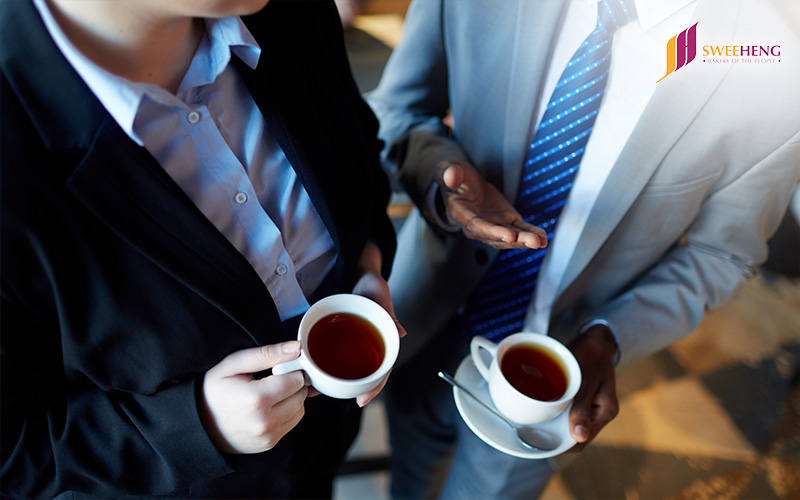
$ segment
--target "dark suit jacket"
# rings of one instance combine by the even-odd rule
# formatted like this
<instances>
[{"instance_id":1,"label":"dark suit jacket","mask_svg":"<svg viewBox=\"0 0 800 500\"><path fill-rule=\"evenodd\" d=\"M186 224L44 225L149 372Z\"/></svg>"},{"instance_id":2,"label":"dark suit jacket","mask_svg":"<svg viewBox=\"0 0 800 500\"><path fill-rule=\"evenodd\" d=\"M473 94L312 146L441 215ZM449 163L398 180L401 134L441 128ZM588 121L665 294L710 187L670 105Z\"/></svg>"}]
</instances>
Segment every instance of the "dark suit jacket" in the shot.
<instances>
[{"instance_id":1,"label":"dark suit jacket","mask_svg":"<svg viewBox=\"0 0 800 500\"><path fill-rule=\"evenodd\" d=\"M359 412L354 401L337 401L321 396L307 400L305 419L272 450L253 456L226 456L214 449L199 420L195 396L205 371L235 350L279 342L295 336L295 330L284 331L271 296L249 264L206 219L150 155L126 136L58 51L30 1L0 1L0 43L2 131L1 167L2 209L2 475L0 485L3 496L50 497L69 491L101 496L306 497L330 495L331 476L357 431ZM349 70L340 25L333 2L285 2L272 0L262 12L244 20L264 51L256 71L236 59L237 68L333 237L339 255L328 281L331 292L349 292L354 284L357 260L368 238L377 243L383 253L386 276L394 253L394 234L385 212L390 189L378 163L377 121L361 98Z\"/></svg>"}]
</instances>

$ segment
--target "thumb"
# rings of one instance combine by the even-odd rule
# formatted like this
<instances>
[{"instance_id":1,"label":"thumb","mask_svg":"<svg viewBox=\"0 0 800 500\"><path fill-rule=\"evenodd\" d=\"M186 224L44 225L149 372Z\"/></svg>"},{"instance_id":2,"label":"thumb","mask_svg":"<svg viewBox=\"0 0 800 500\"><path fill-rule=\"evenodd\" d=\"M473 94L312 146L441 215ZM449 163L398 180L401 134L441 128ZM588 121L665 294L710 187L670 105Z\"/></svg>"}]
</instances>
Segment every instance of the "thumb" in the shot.
<instances>
[{"instance_id":1,"label":"thumb","mask_svg":"<svg viewBox=\"0 0 800 500\"><path fill-rule=\"evenodd\" d=\"M589 430L591 414L591 398L580 398L580 393L575 399L569 415L569 425L571 436L579 443L585 443L591 435Z\"/></svg>"},{"instance_id":2,"label":"thumb","mask_svg":"<svg viewBox=\"0 0 800 500\"><path fill-rule=\"evenodd\" d=\"M462 166L457 163L450 163L448 167L442 172L442 180L445 187L456 191L464 182L464 172Z\"/></svg>"},{"instance_id":3,"label":"thumb","mask_svg":"<svg viewBox=\"0 0 800 500\"><path fill-rule=\"evenodd\" d=\"M290 341L282 343L235 351L223 359L219 364L212 368L217 376L224 377L255 373L269 369L278 364L294 359L299 356L301 343L297 341Z\"/></svg>"},{"instance_id":4,"label":"thumb","mask_svg":"<svg viewBox=\"0 0 800 500\"><path fill-rule=\"evenodd\" d=\"M456 191L464 181L464 173L463 168L459 162L453 161L442 161L437 165L435 178L441 189L448 191Z\"/></svg>"}]
</instances>

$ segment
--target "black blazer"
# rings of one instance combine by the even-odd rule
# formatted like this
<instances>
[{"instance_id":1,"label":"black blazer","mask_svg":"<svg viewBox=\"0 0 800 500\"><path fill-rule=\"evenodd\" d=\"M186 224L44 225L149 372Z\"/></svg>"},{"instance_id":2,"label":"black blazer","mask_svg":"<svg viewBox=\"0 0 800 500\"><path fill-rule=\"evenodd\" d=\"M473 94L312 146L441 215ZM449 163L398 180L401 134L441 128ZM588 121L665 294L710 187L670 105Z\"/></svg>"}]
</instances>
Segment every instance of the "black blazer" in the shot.
<instances>
[{"instance_id":1,"label":"black blazer","mask_svg":"<svg viewBox=\"0 0 800 500\"><path fill-rule=\"evenodd\" d=\"M354 401L337 401L321 396L307 400L305 419L270 452L248 456L227 456L214 449L199 420L194 398L205 371L233 351L295 338L295 330L284 331L269 293L249 264L197 209L146 150L125 135L58 51L30 1L1 1L0 6L0 41L2 141L0 152L2 223L1 253L2 441L2 496L52 497L69 491L101 496L296 497L329 496L331 476L357 431L359 412ZM263 50L257 70L251 70L234 56L239 72L333 237L339 255L329 280L331 292L349 292L354 284L357 260L367 240L376 241L384 255L384 276L388 275L395 247L394 234L386 212L390 188L378 162L377 122L357 90L347 63L341 27L333 2L296 2L272 0L263 11L244 20Z\"/></svg>"}]
</instances>

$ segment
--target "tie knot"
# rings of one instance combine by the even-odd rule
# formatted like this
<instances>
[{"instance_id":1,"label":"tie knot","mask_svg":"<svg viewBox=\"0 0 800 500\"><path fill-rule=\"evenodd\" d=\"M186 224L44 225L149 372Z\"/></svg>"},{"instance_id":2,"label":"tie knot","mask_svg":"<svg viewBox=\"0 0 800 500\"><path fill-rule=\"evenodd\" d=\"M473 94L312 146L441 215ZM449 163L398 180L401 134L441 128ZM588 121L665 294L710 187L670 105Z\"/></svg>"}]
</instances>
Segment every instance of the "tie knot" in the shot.
<instances>
[{"instance_id":1,"label":"tie knot","mask_svg":"<svg viewBox=\"0 0 800 500\"><path fill-rule=\"evenodd\" d=\"M608 33L612 33L621 27L636 19L637 16L633 0L602 0L598 5L598 28Z\"/></svg>"}]
</instances>

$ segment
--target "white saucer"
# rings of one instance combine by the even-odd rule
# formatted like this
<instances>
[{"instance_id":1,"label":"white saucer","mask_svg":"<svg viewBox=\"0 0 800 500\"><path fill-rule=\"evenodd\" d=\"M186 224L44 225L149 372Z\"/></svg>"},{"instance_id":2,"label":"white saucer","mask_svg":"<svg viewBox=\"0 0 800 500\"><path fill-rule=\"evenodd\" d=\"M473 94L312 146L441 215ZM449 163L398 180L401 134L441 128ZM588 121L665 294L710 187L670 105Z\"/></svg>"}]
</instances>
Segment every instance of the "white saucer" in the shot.
<instances>
[{"instance_id":1,"label":"white saucer","mask_svg":"<svg viewBox=\"0 0 800 500\"><path fill-rule=\"evenodd\" d=\"M554 450L545 452L532 450L519 443L513 429L499 418L457 387L453 387L455 402L458 410L468 427L479 437L488 444L498 450L520 458L539 459L551 457L562 454L574 446L576 442L569 433L569 407L552 420L534 425L554 433L561 439L561 444ZM455 375L455 379L469 390L486 402L492 404L488 389L488 385L475 367L470 354L460 364Z\"/></svg>"}]
</instances>

